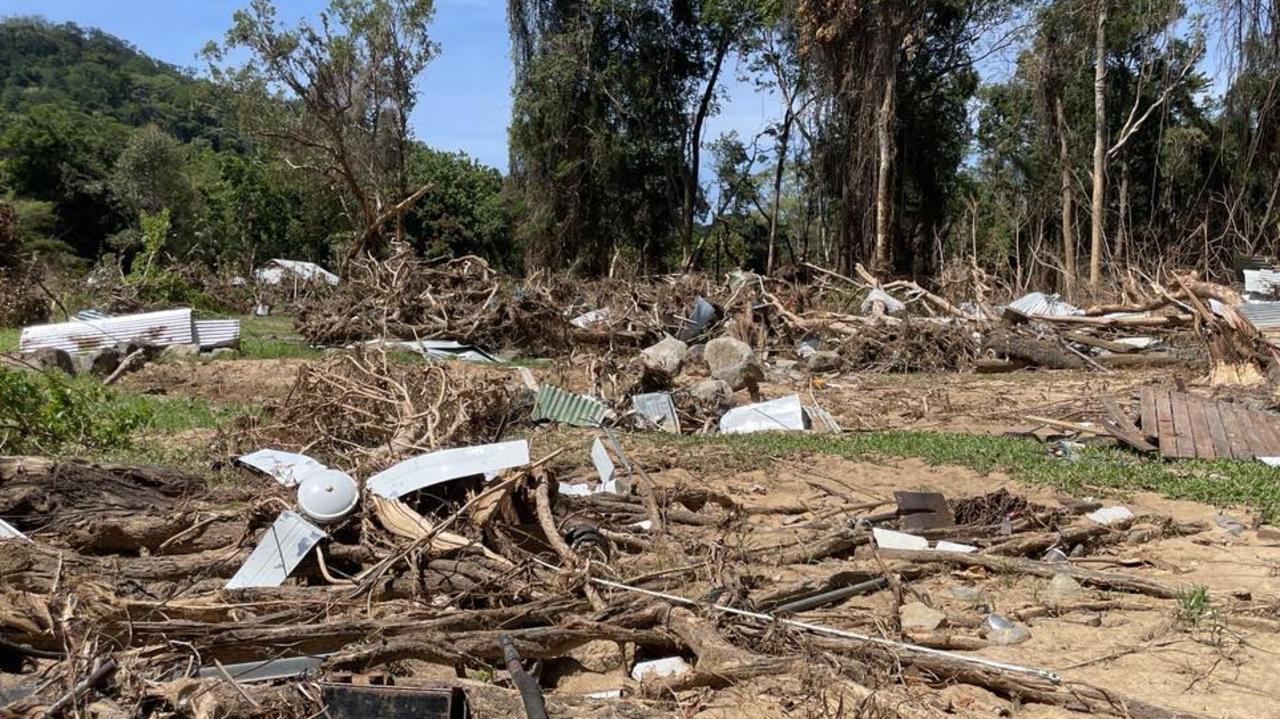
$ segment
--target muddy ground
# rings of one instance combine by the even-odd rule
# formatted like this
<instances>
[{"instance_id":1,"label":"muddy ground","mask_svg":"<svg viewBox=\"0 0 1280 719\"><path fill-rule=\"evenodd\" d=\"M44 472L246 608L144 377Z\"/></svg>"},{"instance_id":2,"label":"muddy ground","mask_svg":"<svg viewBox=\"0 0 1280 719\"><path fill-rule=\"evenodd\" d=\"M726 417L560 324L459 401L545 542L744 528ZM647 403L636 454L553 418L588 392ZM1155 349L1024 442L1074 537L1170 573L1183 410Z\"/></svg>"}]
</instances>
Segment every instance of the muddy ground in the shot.
<instances>
[{"instance_id":1,"label":"muddy ground","mask_svg":"<svg viewBox=\"0 0 1280 719\"><path fill-rule=\"evenodd\" d=\"M1280 537L1258 529L1250 513L1145 494L1099 498L1108 506L1122 501L1139 519L1091 537L1070 564L1083 569L1117 573L1185 591L1186 595L1160 597L1085 583L1064 597L1049 597L1049 579L1018 571L929 564L881 556L866 542L806 562L781 559L788 552L892 506L894 490L938 491L955 500L1006 491L1044 508L1060 508L1068 498L1049 488L1024 484L1007 477L906 459L858 462L822 455L782 456L752 469L690 461L702 448L683 445L678 452L640 432L622 438L634 457L664 456L650 466L653 485L676 494L695 488L733 499L733 513L700 507L711 522L681 527L671 538L625 529L634 544L618 567L622 577L664 571L694 558L704 566L654 587L686 598L705 598L711 590L743 590L749 600L801 582L820 583L841 572L908 575L894 587L798 614L797 619L868 634L957 646L962 654L1051 670L1065 679L1115 693L1112 711L1039 703L1016 693L922 670L908 662L862 664L852 655L758 623L741 632L730 621L717 624L723 636L750 653L805 658L786 670L654 695L625 683L639 713L611 713L610 700L578 700L582 693L624 685L625 666L613 666L611 646L580 649L570 669L548 661L542 683L551 698L575 698L552 716L805 717L1076 717L1090 713L1155 717L1263 717L1280 715ZM1025 415L1061 416L1090 398L1132 396L1142 385L1196 380L1193 372L1024 372L1006 375L942 374L899 375L861 374L815 378L774 372L760 389L767 398L795 391L832 412L847 430L918 430L996 433L1028 429ZM121 382L128 391L200 398L215 402L271 408L281 406L305 360L245 360L150 365ZM983 642L980 627L989 611L1016 619L1030 630L1030 639L1012 647ZM589 430L524 429L535 458L571 444L585 447L594 435ZM923 638L898 626L899 608L917 601L946 615L940 626ZM584 451L574 451L553 464L560 481L594 474ZM452 674L436 665L406 661L379 669L422 677ZM988 529L958 528L954 539L981 541L984 550L999 542ZM535 377L558 376L571 389L585 388L572 369L535 370ZM1067 514L1044 530L1062 532L1091 525L1083 517ZM1135 699L1162 708L1167 713L1130 712L1124 701ZM261 520L241 517L240 547ZM250 488L267 480L243 472L233 482ZM1207 606L1188 600L1196 586L1207 589ZM208 445L216 430L204 437L182 436L181 442ZM32 539L58 544L59 538L35 531ZM596 663L581 654L589 649L605 657ZM216 491L225 507L227 486ZM506 683L500 667L492 680ZM1024 555L1038 561L1042 549Z\"/></svg>"}]
</instances>

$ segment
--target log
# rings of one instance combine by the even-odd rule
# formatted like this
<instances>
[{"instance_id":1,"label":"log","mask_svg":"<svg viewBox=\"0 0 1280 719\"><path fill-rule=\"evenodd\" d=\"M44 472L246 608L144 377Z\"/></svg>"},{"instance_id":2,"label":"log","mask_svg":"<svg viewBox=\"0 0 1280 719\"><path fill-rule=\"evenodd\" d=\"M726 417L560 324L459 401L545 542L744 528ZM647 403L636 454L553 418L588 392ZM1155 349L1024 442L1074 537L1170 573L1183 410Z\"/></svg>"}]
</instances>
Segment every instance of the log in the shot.
<instances>
[{"instance_id":1,"label":"log","mask_svg":"<svg viewBox=\"0 0 1280 719\"><path fill-rule=\"evenodd\" d=\"M1065 574L1088 586L1117 591L1141 594L1166 599L1175 599L1183 594L1183 589L1133 575L1097 571L1059 563L1050 563L1020 558L928 550L913 551L901 550L881 550L877 553L884 558L917 563L921 562L944 563L965 567L980 567L996 573L1014 573L1047 578L1060 574Z\"/></svg>"}]
</instances>

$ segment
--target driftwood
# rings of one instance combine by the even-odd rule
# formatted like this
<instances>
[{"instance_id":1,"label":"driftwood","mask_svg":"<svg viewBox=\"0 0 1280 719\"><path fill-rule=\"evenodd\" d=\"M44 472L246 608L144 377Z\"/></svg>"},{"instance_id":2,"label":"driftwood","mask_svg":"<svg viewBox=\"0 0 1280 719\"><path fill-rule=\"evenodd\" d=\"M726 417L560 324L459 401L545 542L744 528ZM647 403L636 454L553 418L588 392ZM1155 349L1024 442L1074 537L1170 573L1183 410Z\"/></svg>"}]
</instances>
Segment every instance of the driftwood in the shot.
<instances>
[{"instance_id":1,"label":"driftwood","mask_svg":"<svg viewBox=\"0 0 1280 719\"><path fill-rule=\"evenodd\" d=\"M1106 589L1147 595L1167 599L1175 599L1182 595L1183 589L1132 575L1091 570L1067 564L1044 562L1014 557L1002 557L931 550L912 551L896 550L879 550L878 554L884 558L917 563L922 562L946 563L964 567L980 567L996 573L1015 573L1047 578L1062 574L1069 576L1086 585Z\"/></svg>"}]
</instances>

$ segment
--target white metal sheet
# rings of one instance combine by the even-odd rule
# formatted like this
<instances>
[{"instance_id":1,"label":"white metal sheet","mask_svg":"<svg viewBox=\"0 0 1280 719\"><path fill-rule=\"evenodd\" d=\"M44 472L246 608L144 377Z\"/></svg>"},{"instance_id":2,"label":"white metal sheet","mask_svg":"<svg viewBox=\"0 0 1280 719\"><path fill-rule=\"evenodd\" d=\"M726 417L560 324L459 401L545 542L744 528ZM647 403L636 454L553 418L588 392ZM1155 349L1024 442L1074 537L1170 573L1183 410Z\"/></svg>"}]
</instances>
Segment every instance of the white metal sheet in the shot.
<instances>
[{"instance_id":1,"label":"white metal sheet","mask_svg":"<svg viewBox=\"0 0 1280 719\"><path fill-rule=\"evenodd\" d=\"M591 458L601 482L606 484L613 479L616 467L606 448L598 437L593 442L591 450Z\"/></svg>"},{"instance_id":2,"label":"white metal sheet","mask_svg":"<svg viewBox=\"0 0 1280 719\"><path fill-rule=\"evenodd\" d=\"M1244 286L1247 293L1264 297L1274 297L1280 289L1280 271L1264 269L1256 270L1243 270Z\"/></svg>"},{"instance_id":3,"label":"white metal sheet","mask_svg":"<svg viewBox=\"0 0 1280 719\"><path fill-rule=\"evenodd\" d=\"M656 392L631 396L633 406L639 414L665 431L679 433L679 423L675 407L670 394L665 392Z\"/></svg>"},{"instance_id":4,"label":"white metal sheet","mask_svg":"<svg viewBox=\"0 0 1280 719\"><path fill-rule=\"evenodd\" d=\"M1010 303L1006 309L1011 310L1026 316L1072 316L1084 314L1081 309L1064 300L1060 295L1037 292L1032 292Z\"/></svg>"},{"instance_id":5,"label":"white metal sheet","mask_svg":"<svg viewBox=\"0 0 1280 719\"><path fill-rule=\"evenodd\" d=\"M218 320L196 320L194 324L195 342L203 349L207 349L239 346L241 331L240 321L232 319L222 319Z\"/></svg>"},{"instance_id":6,"label":"white metal sheet","mask_svg":"<svg viewBox=\"0 0 1280 719\"><path fill-rule=\"evenodd\" d=\"M528 443L525 439L506 442L442 450L414 457L399 463L369 478L365 486L371 491L386 498L397 498L408 493L458 478L492 473L530 463Z\"/></svg>"},{"instance_id":7,"label":"white metal sheet","mask_svg":"<svg viewBox=\"0 0 1280 719\"><path fill-rule=\"evenodd\" d=\"M25 535L16 528L2 519L0 519L0 541L9 540L20 540L31 541Z\"/></svg>"},{"instance_id":8,"label":"white metal sheet","mask_svg":"<svg viewBox=\"0 0 1280 719\"><path fill-rule=\"evenodd\" d=\"M872 529L876 547L886 549L911 550L911 551L926 550L930 547L926 538L911 534L877 527Z\"/></svg>"},{"instance_id":9,"label":"white metal sheet","mask_svg":"<svg viewBox=\"0 0 1280 719\"><path fill-rule=\"evenodd\" d=\"M20 338L20 350L25 351L47 348L59 349L70 352L88 351L129 343L163 346L178 344L190 344L194 342L194 325L190 308L171 310L89 320L74 320L69 322L31 326L23 329Z\"/></svg>"},{"instance_id":10,"label":"white metal sheet","mask_svg":"<svg viewBox=\"0 0 1280 719\"><path fill-rule=\"evenodd\" d=\"M305 455L270 449L262 449L237 458L238 462L273 477L282 485L286 487L296 486L309 475L327 470L325 465Z\"/></svg>"},{"instance_id":11,"label":"white metal sheet","mask_svg":"<svg viewBox=\"0 0 1280 719\"><path fill-rule=\"evenodd\" d=\"M304 282L314 280L322 281L330 285L337 285L340 280L338 276L311 262L281 259L276 258L267 262L254 273L257 280L266 284L274 285L279 284L287 278L300 280Z\"/></svg>"},{"instance_id":12,"label":"white metal sheet","mask_svg":"<svg viewBox=\"0 0 1280 719\"><path fill-rule=\"evenodd\" d=\"M321 529L308 522L297 513L285 509L260 539L258 544L237 572L225 585L226 590L252 587L278 587L325 535Z\"/></svg>"},{"instance_id":13,"label":"white metal sheet","mask_svg":"<svg viewBox=\"0 0 1280 719\"><path fill-rule=\"evenodd\" d=\"M803 406L798 395L790 395L782 398L731 409L720 418L720 432L727 434L785 430L805 430Z\"/></svg>"}]
</instances>

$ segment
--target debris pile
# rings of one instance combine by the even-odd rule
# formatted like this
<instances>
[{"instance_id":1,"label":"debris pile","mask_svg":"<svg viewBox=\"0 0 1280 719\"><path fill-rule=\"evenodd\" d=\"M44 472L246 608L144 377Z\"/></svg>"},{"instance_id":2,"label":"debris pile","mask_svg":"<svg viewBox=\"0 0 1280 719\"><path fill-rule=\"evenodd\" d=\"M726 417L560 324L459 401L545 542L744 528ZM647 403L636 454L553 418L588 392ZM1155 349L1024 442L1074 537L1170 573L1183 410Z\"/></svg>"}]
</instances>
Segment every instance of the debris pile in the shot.
<instances>
[{"instance_id":1,"label":"debris pile","mask_svg":"<svg viewBox=\"0 0 1280 719\"><path fill-rule=\"evenodd\" d=\"M782 504L726 494L649 472L607 437L614 459L593 468L608 489L569 494L579 468L552 455L534 459L525 440L447 448L411 456L376 473L339 471L306 456L267 451L246 456L243 482L210 490L178 472L22 457L0 458L0 511L16 532L0 539L0 639L5 647L0 691L18 716L76 709L97 715L216 716L303 716L350 707L356 691L389 693L383 699L470 705L473 717L516 716L543 703L551 716L655 716L708 700L714 692L767 678L810 676L886 716L932 716L929 697L902 684L972 685L1019 703L1042 703L1106 716L1191 717L1040 667L973 654L985 647L1032 642L1039 622L1075 611L1106 613L1132 605L1172 607L1186 588L1137 571L1102 571L1089 565L1117 550L1208 530L1207 526L1112 511L1105 522L1084 515L1101 505L1075 502L1050 508L1004 493L950 500L935 492L897 492L893 498L856 499L814 474L825 501ZM340 384L344 401L369 391L369 403L345 411L358 416L384 402L385 388L360 382L367 369L351 363L349 372L335 365L309 381ZM1046 599L1026 602L995 599L1012 578L1044 585ZM436 367L425 367L421 392L441 393ZM464 673L493 677L485 682L457 678ZM441 417L435 427L454 427L457 419ZM823 617L838 606L839 625ZM437 431L437 442L461 437Z\"/></svg>"}]
</instances>

